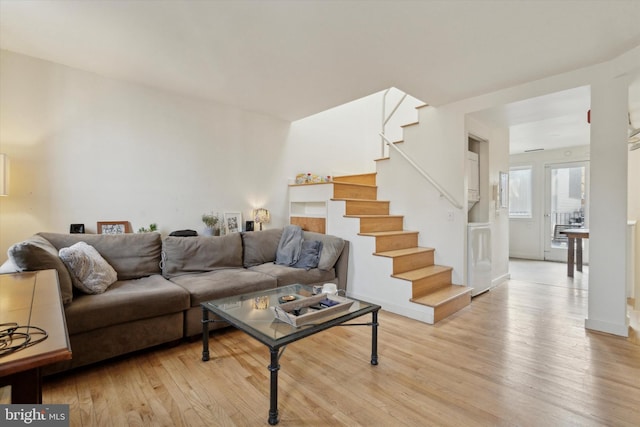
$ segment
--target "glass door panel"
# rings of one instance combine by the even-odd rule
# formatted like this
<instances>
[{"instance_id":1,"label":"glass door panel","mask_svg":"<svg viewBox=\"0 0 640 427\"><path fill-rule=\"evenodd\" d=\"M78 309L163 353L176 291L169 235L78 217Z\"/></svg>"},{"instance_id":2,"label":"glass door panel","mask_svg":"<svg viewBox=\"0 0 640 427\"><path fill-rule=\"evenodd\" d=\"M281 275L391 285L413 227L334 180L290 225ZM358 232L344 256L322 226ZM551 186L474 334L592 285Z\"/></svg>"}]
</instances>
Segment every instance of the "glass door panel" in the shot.
<instances>
[{"instance_id":1,"label":"glass door panel","mask_svg":"<svg viewBox=\"0 0 640 427\"><path fill-rule=\"evenodd\" d=\"M588 162L577 162L575 163L548 165L545 169L545 179L546 183L545 198L545 260L567 262L567 237L561 232L568 228L586 228L586 213L588 209Z\"/></svg>"}]
</instances>

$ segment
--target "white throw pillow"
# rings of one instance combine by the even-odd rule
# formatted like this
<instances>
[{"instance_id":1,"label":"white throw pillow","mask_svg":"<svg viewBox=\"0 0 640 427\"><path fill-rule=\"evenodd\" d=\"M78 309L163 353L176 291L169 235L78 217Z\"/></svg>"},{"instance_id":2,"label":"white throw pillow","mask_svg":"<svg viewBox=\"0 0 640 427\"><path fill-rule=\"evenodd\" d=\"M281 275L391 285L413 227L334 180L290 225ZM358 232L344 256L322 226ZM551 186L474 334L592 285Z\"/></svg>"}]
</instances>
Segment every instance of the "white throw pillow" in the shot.
<instances>
[{"instance_id":1,"label":"white throw pillow","mask_svg":"<svg viewBox=\"0 0 640 427\"><path fill-rule=\"evenodd\" d=\"M59 249L59 256L68 268L75 287L88 294L99 294L105 292L111 284L117 281L117 273L99 253L95 248L84 242L78 242L70 247Z\"/></svg>"}]
</instances>

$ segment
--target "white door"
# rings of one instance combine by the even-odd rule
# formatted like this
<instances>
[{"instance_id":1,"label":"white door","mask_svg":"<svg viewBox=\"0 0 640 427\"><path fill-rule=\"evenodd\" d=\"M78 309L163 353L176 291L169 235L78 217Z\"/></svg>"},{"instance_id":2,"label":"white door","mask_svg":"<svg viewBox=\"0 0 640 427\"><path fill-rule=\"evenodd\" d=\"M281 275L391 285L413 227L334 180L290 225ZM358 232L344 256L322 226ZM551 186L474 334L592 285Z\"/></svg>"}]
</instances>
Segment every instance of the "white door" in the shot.
<instances>
[{"instance_id":1,"label":"white door","mask_svg":"<svg viewBox=\"0 0 640 427\"><path fill-rule=\"evenodd\" d=\"M567 228L588 228L587 222L589 185L588 184L588 162L571 162L573 163L553 164L545 166L545 219L544 217L545 260L567 262L567 237L560 232ZM588 260L585 247L584 260Z\"/></svg>"}]
</instances>

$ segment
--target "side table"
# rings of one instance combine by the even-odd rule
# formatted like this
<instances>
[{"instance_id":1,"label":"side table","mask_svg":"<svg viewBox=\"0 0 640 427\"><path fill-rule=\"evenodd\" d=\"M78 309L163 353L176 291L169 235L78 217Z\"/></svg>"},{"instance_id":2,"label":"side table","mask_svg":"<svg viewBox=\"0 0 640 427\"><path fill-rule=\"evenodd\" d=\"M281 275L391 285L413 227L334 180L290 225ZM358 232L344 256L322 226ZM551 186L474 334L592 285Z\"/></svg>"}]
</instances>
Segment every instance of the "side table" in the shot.
<instances>
[{"instance_id":1,"label":"side table","mask_svg":"<svg viewBox=\"0 0 640 427\"><path fill-rule=\"evenodd\" d=\"M16 323L20 326L36 326L45 330L48 336L45 340L19 350L0 355L0 386L11 385L11 402L21 404L25 403L42 404L41 367L63 360L69 360L72 356L56 270L44 270L40 271L0 275L0 323ZM27 328L19 330L23 332Z\"/></svg>"},{"instance_id":2,"label":"side table","mask_svg":"<svg viewBox=\"0 0 640 427\"><path fill-rule=\"evenodd\" d=\"M561 232L561 233L566 235L568 239L568 248L567 271L568 277L574 277L574 263L576 271L582 272L583 262L583 248L582 239L589 239L589 229L567 229Z\"/></svg>"}]
</instances>

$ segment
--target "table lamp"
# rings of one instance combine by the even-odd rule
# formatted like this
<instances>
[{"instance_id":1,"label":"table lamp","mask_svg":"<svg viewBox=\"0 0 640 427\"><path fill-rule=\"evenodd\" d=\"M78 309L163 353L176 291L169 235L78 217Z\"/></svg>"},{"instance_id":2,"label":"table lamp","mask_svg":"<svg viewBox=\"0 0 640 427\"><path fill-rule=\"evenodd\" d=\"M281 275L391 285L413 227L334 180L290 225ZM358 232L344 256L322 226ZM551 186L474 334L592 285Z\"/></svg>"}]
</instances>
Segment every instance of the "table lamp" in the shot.
<instances>
[{"instance_id":1,"label":"table lamp","mask_svg":"<svg viewBox=\"0 0 640 427\"><path fill-rule=\"evenodd\" d=\"M254 218L255 222L256 223L260 225L260 231L262 231L262 224L265 223L269 223L270 221L270 214L268 210L263 208L260 208L255 210Z\"/></svg>"}]
</instances>

